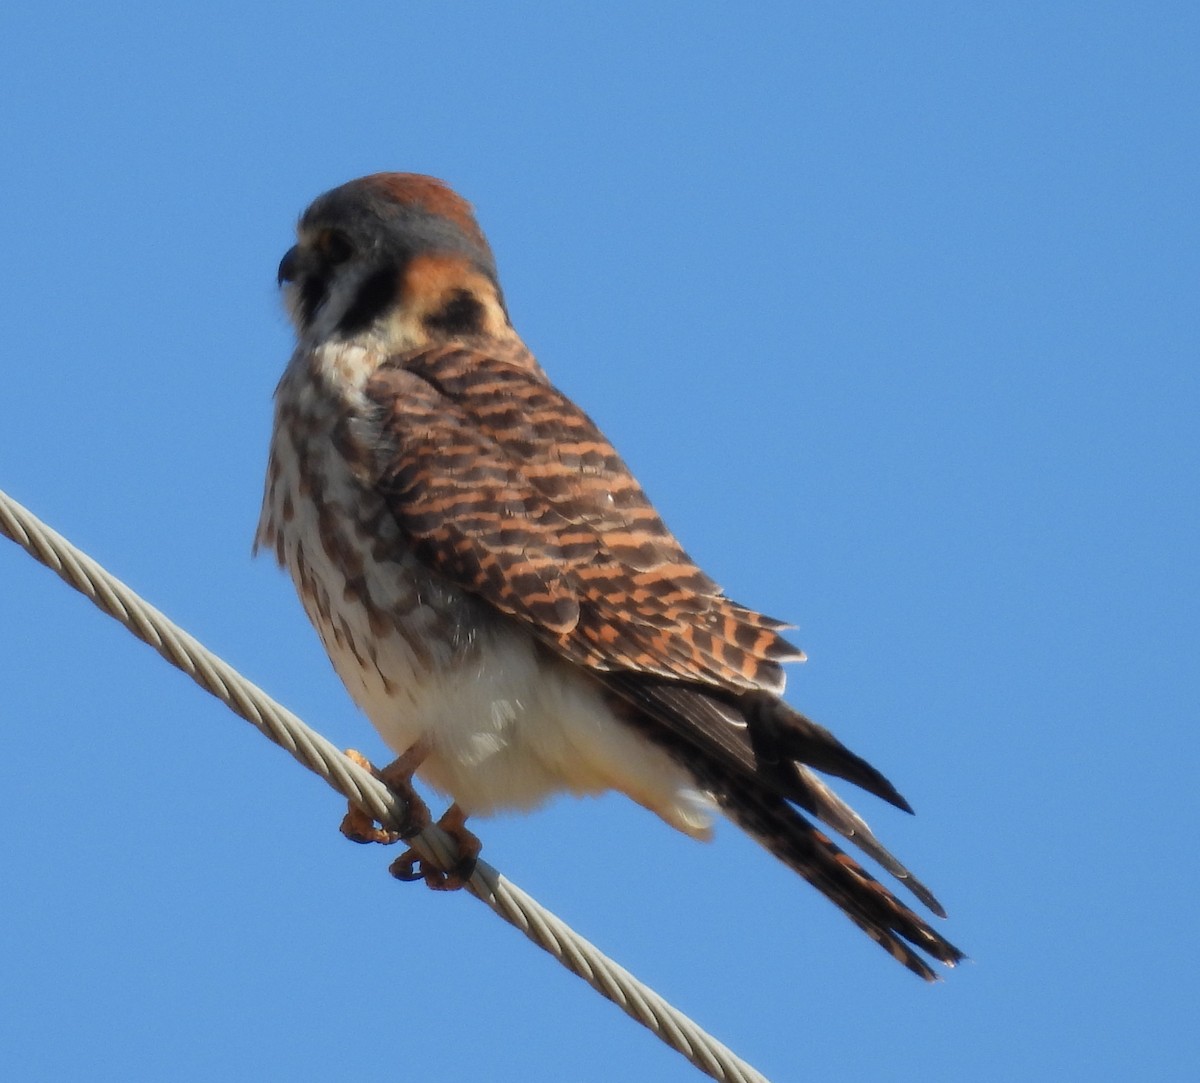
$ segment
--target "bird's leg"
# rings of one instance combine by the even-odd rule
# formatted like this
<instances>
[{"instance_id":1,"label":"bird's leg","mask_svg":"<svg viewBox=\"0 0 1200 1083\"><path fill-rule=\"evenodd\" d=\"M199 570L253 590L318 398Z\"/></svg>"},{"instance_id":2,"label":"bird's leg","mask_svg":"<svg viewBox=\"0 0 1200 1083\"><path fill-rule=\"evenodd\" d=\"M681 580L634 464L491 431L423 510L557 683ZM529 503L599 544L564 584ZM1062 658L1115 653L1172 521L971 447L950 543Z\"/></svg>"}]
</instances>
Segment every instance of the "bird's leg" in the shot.
<instances>
[{"instance_id":1,"label":"bird's leg","mask_svg":"<svg viewBox=\"0 0 1200 1083\"><path fill-rule=\"evenodd\" d=\"M401 832L389 831L377 826L375 819L352 802L339 828L344 836L358 843L379 843L388 845L416 834L432 821L428 808L412 786L412 774L428 754L423 742L419 742L381 770L376 769L367 758L355 750L349 749L344 753L360 766L369 771L392 790L404 805L406 812L406 821Z\"/></svg>"},{"instance_id":2,"label":"bird's leg","mask_svg":"<svg viewBox=\"0 0 1200 1083\"><path fill-rule=\"evenodd\" d=\"M448 868L442 868L427 861L411 848L393 862L389 869L392 875L401 880L412 881L423 879L428 887L435 890L457 890L463 888L474 871L483 844L465 825L467 815L458 804L452 804L438 822L438 826L449 835L456 845L458 856Z\"/></svg>"}]
</instances>

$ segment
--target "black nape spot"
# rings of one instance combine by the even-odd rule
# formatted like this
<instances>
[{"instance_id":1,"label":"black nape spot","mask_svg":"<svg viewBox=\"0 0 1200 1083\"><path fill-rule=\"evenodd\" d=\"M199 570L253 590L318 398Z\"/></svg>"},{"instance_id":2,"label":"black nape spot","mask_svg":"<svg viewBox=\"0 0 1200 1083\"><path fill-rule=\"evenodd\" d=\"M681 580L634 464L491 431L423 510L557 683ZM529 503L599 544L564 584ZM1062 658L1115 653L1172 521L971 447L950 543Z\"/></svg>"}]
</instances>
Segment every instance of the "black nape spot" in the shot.
<instances>
[{"instance_id":1,"label":"black nape spot","mask_svg":"<svg viewBox=\"0 0 1200 1083\"><path fill-rule=\"evenodd\" d=\"M394 305L396 297L397 271L393 268L383 268L371 273L361 284L357 294L336 328L343 336L349 336L368 328L387 310Z\"/></svg>"},{"instance_id":2,"label":"black nape spot","mask_svg":"<svg viewBox=\"0 0 1200 1083\"><path fill-rule=\"evenodd\" d=\"M458 289L441 309L425 317L423 322L428 330L453 335L473 334L482 331L485 315L484 305L467 289Z\"/></svg>"}]
</instances>

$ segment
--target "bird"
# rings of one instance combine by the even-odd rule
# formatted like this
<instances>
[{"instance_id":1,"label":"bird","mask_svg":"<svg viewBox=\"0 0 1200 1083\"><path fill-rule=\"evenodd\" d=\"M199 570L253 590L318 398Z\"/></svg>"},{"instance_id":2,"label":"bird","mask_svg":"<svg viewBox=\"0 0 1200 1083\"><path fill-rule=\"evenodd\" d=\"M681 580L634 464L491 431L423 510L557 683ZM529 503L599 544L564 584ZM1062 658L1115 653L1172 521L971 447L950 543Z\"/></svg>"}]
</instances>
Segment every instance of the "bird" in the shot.
<instances>
[{"instance_id":1,"label":"bird","mask_svg":"<svg viewBox=\"0 0 1200 1083\"><path fill-rule=\"evenodd\" d=\"M818 823L858 846L940 918L946 915L936 898L884 846L822 776L838 777L905 811L913 810L884 775L783 699L785 663L805 658L781 633L792 626L733 601L684 551L614 448L587 414L553 384L512 325L492 251L469 203L441 180L420 174L387 172L354 179L317 197L303 213L276 275L297 341L277 388L263 504L254 543L285 567L339 677L397 758L380 776L421 810L412 775L452 801L441 821L460 848L461 868L421 868L414 854L398 864L435 886L461 886L480 847L466 820L504 810L531 810L558 794L622 793L689 837L707 840L720 813L821 892L900 963L927 981L937 978L931 962L954 966L964 954L831 839ZM342 828L360 841L368 837L361 813Z\"/></svg>"}]
</instances>

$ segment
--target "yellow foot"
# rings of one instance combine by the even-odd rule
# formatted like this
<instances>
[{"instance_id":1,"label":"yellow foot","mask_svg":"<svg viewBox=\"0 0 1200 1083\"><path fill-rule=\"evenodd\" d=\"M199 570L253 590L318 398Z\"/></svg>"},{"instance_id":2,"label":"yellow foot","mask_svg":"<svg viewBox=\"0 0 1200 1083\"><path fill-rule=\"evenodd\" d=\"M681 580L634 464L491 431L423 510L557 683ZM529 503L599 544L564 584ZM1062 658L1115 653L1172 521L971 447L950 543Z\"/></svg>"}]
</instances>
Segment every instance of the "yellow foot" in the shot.
<instances>
[{"instance_id":1,"label":"yellow foot","mask_svg":"<svg viewBox=\"0 0 1200 1083\"><path fill-rule=\"evenodd\" d=\"M443 891L456 890L464 887L474 871L482 845L479 839L465 827L466 815L455 803L443 815L437 824L452 838L459 854L449 868L442 868L428 862L411 849L402 854L389 868L390 873L399 880L410 881L423 880L430 889Z\"/></svg>"},{"instance_id":2,"label":"yellow foot","mask_svg":"<svg viewBox=\"0 0 1200 1083\"><path fill-rule=\"evenodd\" d=\"M429 810L421 798L412 787L411 780L414 764L410 765L411 759L407 753L381 771L376 769L367 758L355 750L347 749L345 754L361 767L369 771L392 790L405 807L407 820L401 833L381 828L370 815L353 803L349 804L347 813L340 825L340 832L350 840L361 844L376 843L389 845L416 834L431 822Z\"/></svg>"}]
</instances>

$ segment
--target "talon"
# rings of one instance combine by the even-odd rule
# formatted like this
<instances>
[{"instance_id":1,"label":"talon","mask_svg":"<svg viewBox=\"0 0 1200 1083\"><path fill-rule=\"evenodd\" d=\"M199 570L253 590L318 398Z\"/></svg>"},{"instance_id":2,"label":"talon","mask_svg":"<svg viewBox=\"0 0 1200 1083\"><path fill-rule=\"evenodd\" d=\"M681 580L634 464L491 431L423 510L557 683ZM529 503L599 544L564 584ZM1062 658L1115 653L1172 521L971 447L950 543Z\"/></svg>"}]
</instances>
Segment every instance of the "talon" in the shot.
<instances>
[{"instance_id":1,"label":"talon","mask_svg":"<svg viewBox=\"0 0 1200 1083\"><path fill-rule=\"evenodd\" d=\"M416 851L409 849L389 866L389 873L395 878L405 882L414 882L425 878L425 872L420 868L421 860Z\"/></svg>"},{"instance_id":2,"label":"talon","mask_svg":"<svg viewBox=\"0 0 1200 1083\"><path fill-rule=\"evenodd\" d=\"M340 832L349 840L359 844L379 843L385 845L392 845L403 837L399 833L387 831L377 826L372 818L356 806L351 804L339 827Z\"/></svg>"},{"instance_id":3,"label":"talon","mask_svg":"<svg viewBox=\"0 0 1200 1083\"><path fill-rule=\"evenodd\" d=\"M395 861L389 867L389 872L394 878L406 882L414 882L423 880L429 889L439 891L456 891L465 887L477 863L476 857L461 858L448 870L426 861L411 849Z\"/></svg>"},{"instance_id":4,"label":"talon","mask_svg":"<svg viewBox=\"0 0 1200 1083\"><path fill-rule=\"evenodd\" d=\"M478 864L478 853L466 855L461 855L448 874L450 878L457 878L462 885L466 884L473 875Z\"/></svg>"},{"instance_id":5,"label":"talon","mask_svg":"<svg viewBox=\"0 0 1200 1083\"><path fill-rule=\"evenodd\" d=\"M344 754L390 788L404 805L408 817L399 832L390 831L376 825L376 821L367 813L352 803L348 803L348 810L339 827L342 835L359 844L377 843L388 846L402 839L419 833L431 820L427 806L411 785L412 772L424 755L422 750L414 748L405 753L391 764L381 770L375 768L367 758L355 749L346 749Z\"/></svg>"},{"instance_id":6,"label":"talon","mask_svg":"<svg viewBox=\"0 0 1200 1083\"><path fill-rule=\"evenodd\" d=\"M443 815L437 824L453 839L458 851L457 857L448 868L443 868L422 858L415 850L410 849L400 856L389 868L391 875L408 883L423 879L430 889L442 891L459 890L466 886L478 863L478 856L482 848L480 840L465 827L466 815L455 803Z\"/></svg>"}]
</instances>

